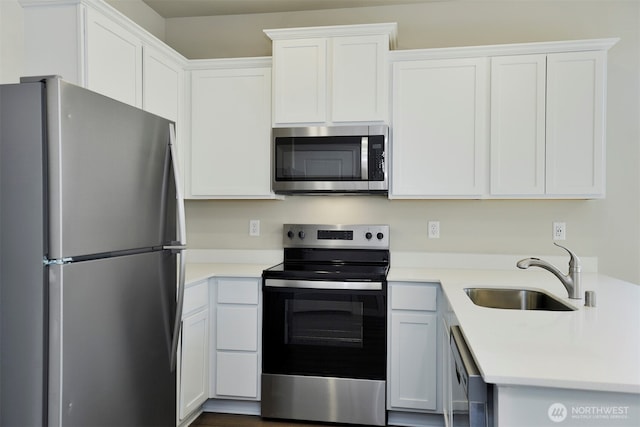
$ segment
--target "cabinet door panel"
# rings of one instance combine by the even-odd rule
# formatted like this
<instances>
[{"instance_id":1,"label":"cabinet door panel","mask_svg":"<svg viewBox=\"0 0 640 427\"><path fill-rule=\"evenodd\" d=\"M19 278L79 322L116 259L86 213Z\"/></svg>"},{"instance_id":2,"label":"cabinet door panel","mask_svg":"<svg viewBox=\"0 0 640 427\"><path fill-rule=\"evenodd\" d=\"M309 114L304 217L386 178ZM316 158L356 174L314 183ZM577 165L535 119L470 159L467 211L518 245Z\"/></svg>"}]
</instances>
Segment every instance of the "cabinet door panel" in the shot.
<instances>
[{"instance_id":1,"label":"cabinet door panel","mask_svg":"<svg viewBox=\"0 0 640 427\"><path fill-rule=\"evenodd\" d=\"M493 57L491 63L491 195L543 195L545 190L545 102L546 80L546 55L519 55L504 57Z\"/></svg>"},{"instance_id":2,"label":"cabinet door panel","mask_svg":"<svg viewBox=\"0 0 640 427\"><path fill-rule=\"evenodd\" d=\"M311 122L322 123L326 121L327 74L326 69L327 39L315 39L286 40L274 42L274 123L288 123Z\"/></svg>"},{"instance_id":3,"label":"cabinet door panel","mask_svg":"<svg viewBox=\"0 0 640 427\"><path fill-rule=\"evenodd\" d=\"M216 379L216 395L221 396L229 396L249 398L258 398L258 358L256 353L217 352L216 365L217 374Z\"/></svg>"},{"instance_id":4,"label":"cabinet door panel","mask_svg":"<svg viewBox=\"0 0 640 427\"><path fill-rule=\"evenodd\" d=\"M145 110L178 123L179 119L179 107L181 103L182 96L183 78L184 73L180 65L172 61L154 48L145 46L144 49L144 72L143 81L144 85L143 98L143 107Z\"/></svg>"},{"instance_id":5,"label":"cabinet door panel","mask_svg":"<svg viewBox=\"0 0 640 427\"><path fill-rule=\"evenodd\" d=\"M487 96L487 58L473 59L408 61L394 64L393 138L392 167L392 197L441 196L479 196L483 194L485 179Z\"/></svg>"},{"instance_id":6,"label":"cabinet door panel","mask_svg":"<svg viewBox=\"0 0 640 427\"><path fill-rule=\"evenodd\" d=\"M390 401L391 407L413 409L436 410L437 384L437 342L436 338L437 330L437 314L421 314L393 312L391 320L391 392Z\"/></svg>"},{"instance_id":7,"label":"cabinet door panel","mask_svg":"<svg viewBox=\"0 0 640 427\"><path fill-rule=\"evenodd\" d=\"M388 41L388 36L362 36L340 37L332 39L332 56L333 60L332 85L332 122L363 121L382 121L386 120L387 92L387 74L386 57Z\"/></svg>"},{"instance_id":8,"label":"cabinet door panel","mask_svg":"<svg viewBox=\"0 0 640 427\"><path fill-rule=\"evenodd\" d=\"M258 309L254 306L244 306L218 305L216 318L217 320L217 350L223 350L258 351Z\"/></svg>"},{"instance_id":9,"label":"cabinet door panel","mask_svg":"<svg viewBox=\"0 0 640 427\"><path fill-rule=\"evenodd\" d=\"M271 80L271 71L267 68L251 68L253 69L211 70L200 70L192 72L192 128L190 172L191 192L193 196L229 197L238 196L267 196L271 193L270 184Z\"/></svg>"},{"instance_id":10,"label":"cabinet door panel","mask_svg":"<svg viewBox=\"0 0 640 427\"><path fill-rule=\"evenodd\" d=\"M142 107L142 42L136 37L118 24L89 8L87 8L87 35L86 42L87 56L87 88L134 106Z\"/></svg>"},{"instance_id":11,"label":"cabinet door panel","mask_svg":"<svg viewBox=\"0 0 640 427\"><path fill-rule=\"evenodd\" d=\"M208 342L209 328L208 311L204 310L188 317L183 320L181 361L180 382L180 418L182 419L188 415L207 399L208 381Z\"/></svg>"},{"instance_id":12,"label":"cabinet door panel","mask_svg":"<svg viewBox=\"0 0 640 427\"><path fill-rule=\"evenodd\" d=\"M602 51L592 52L561 53L548 55L547 84L547 115L546 190L548 194L561 195L604 195L604 81L606 53Z\"/></svg>"}]
</instances>

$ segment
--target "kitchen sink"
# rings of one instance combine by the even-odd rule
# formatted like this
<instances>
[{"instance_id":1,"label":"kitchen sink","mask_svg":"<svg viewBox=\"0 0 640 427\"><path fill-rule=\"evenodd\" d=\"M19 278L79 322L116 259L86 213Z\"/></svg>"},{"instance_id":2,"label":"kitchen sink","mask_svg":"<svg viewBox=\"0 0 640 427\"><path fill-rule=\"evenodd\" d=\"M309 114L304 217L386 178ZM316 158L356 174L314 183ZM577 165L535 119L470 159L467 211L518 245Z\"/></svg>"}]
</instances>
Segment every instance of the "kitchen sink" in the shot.
<instances>
[{"instance_id":1,"label":"kitchen sink","mask_svg":"<svg viewBox=\"0 0 640 427\"><path fill-rule=\"evenodd\" d=\"M566 311L572 311L576 309L547 293L542 291L529 289L489 288L465 288L464 290L474 304L482 307L518 310Z\"/></svg>"}]
</instances>

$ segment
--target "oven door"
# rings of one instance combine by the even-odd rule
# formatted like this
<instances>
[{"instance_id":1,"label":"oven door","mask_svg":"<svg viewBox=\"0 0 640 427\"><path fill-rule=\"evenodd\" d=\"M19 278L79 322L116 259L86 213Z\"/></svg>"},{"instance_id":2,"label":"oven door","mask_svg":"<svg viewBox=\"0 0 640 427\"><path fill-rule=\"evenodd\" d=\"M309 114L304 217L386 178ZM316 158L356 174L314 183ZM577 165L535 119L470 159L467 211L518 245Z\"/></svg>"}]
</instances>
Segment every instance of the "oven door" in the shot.
<instances>
[{"instance_id":1,"label":"oven door","mask_svg":"<svg viewBox=\"0 0 640 427\"><path fill-rule=\"evenodd\" d=\"M263 290L263 374L296 375L382 380L386 379L386 285L381 283L317 282L310 281L265 280Z\"/></svg>"}]
</instances>

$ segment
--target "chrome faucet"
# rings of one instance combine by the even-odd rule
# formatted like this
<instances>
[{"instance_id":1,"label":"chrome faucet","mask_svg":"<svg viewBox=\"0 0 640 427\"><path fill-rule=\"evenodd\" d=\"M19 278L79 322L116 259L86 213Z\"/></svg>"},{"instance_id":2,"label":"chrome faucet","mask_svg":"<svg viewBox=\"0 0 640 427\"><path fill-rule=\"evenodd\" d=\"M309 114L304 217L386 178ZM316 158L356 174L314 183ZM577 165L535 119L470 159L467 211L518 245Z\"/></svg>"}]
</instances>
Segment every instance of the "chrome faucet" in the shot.
<instances>
[{"instance_id":1,"label":"chrome faucet","mask_svg":"<svg viewBox=\"0 0 640 427\"><path fill-rule=\"evenodd\" d=\"M569 299L582 299L581 280L581 267L579 258L571 251L565 247L554 242L555 245L567 251L570 255L569 266L569 273L565 275L555 266L545 261L538 258L526 258L517 262L517 267L521 269L526 269L530 267L539 267L547 270L556 276L562 283L567 290Z\"/></svg>"}]
</instances>

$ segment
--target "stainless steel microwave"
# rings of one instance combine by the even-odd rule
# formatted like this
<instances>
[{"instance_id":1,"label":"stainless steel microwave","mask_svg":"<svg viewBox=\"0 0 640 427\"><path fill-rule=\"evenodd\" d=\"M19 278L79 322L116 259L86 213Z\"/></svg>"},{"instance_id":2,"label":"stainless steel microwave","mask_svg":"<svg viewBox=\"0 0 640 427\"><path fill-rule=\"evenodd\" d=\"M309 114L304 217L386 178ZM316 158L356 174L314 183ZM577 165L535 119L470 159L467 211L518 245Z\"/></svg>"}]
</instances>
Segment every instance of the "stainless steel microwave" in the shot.
<instances>
[{"instance_id":1,"label":"stainless steel microwave","mask_svg":"<svg viewBox=\"0 0 640 427\"><path fill-rule=\"evenodd\" d=\"M387 150L388 146L388 126L383 125L367 126L305 127L295 128L274 128L272 146L272 190L278 194L315 193L337 194L343 193L387 194L388 190Z\"/></svg>"}]
</instances>

